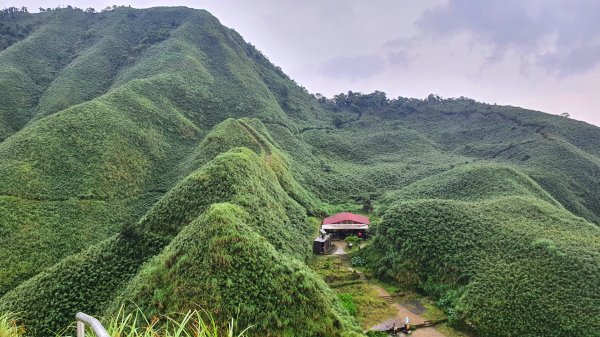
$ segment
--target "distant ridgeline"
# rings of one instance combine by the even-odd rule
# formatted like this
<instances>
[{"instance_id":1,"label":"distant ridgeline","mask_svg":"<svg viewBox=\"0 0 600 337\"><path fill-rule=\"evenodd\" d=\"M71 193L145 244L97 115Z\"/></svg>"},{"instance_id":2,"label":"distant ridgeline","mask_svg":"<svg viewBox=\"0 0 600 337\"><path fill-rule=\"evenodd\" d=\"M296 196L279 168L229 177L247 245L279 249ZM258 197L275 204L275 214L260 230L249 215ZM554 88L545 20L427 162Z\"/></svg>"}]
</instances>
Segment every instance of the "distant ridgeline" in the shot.
<instances>
[{"instance_id":1,"label":"distant ridgeline","mask_svg":"<svg viewBox=\"0 0 600 337\"><path fill-rule=\"evenodd\" d=\"M120 7L100 12L70 8L46 10L34 15L17 9L0 13L0 244L0 308L20 313L31 334L44 337L69 325L78 310L95 315L113 314L122 303L136 303L148 316L202 307L224 322L235 316L240 326L252 325L251 336L361 336L358 326L323 280L306 266L317 220L339 205L373 204L383 221L372 226L374 238L370 248L361 252L377 275L429 294L446 310L454 324L482 336L600 335L600 129L585 123L520 108L483 104L466 98L388 99L381 91L366 95L349 92L330 99L306 92L252 46L205 11L179 7L140 9Z\"/></svg>"}]
</instances>

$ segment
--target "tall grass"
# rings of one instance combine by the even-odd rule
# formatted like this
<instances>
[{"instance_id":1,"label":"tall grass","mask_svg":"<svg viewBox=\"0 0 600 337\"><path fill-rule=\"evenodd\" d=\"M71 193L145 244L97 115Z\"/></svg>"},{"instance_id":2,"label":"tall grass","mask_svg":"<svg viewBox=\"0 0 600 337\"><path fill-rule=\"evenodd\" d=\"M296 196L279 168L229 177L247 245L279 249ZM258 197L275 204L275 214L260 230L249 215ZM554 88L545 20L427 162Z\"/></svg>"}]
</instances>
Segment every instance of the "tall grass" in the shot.
<instances>
[{"instance_id":1,"label":"tall grass","mask_svg":"<svg viewBox=\"0 0 600 337\"><path fill-rule=\"evenodd\" d=\"M24 335L24 330L17 322L17 314L9 312L0 312L0 337L19 337Z\"/></svg>"},{"instance_id":2,"label":"tall grass","mask_svg":"<svg viewBox=\"0 0 600 337\"><path fill-rule=\"evenodd\" d=\"M236 337L245 337L246 333L251 327L247 327L239 332L233 319L224 324L217 323L212 315L206 311L192 310L184 313L147 317L139 308L129 313L122 306L117 314L104 320L105 327L110 336L115 337ZM1 312L0 317L0 337L21 337L26 335L26 328L18 324L18 315L11 312ZM72 336L74 326L71 326L55 336L60 337ZM87 330L85 336L96 336L93 331Z\"/></svg>"},{"instance_id":3,"label":"tall grass","mask_svg":"<svg viewBox=\"0 0 600 337\"><path fill-rule=\"evenodd\" d=\"M138 308L132 312L127 312L122 305L116 315L109 317L106 321L106 329L110 336L115 337L235 337L244 337L246 333L251 327L247 327L239 332L233 318L227 324L218 324L212 315L206 311L192 310L182 313L177 313L169 315L164 315L148 317ZM89 336L95 336L90 330Z\"/></svg>"}]
</instances>

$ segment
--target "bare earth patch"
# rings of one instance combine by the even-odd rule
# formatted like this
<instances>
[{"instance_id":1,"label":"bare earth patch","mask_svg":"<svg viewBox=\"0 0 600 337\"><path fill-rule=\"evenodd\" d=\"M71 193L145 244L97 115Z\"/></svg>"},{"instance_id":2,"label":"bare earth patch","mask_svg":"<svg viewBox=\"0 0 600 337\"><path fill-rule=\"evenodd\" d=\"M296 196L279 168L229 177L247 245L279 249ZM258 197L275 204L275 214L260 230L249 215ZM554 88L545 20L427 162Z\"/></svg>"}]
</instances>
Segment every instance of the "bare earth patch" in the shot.
<instances>
[{"instance_id":1,"label":"bare earth patch","mask_svg":"<svg viewBox=\"0 0 600 337\"><path fill-rule=\"evenodd\" d=\"M419 305L413 305L414 303L410 302L408 303L413 303L408 305L397 303L391 303L391 305L396 311L395 316L387 319L386 320L371 327L370 330L374 330L381 331L391 329L395 322L397 326L402 326L407 316L411 325L416 325L425 323L425 318L416 312L420 309ZM414 330L411 335L418 337L445 337L445 336L432 327L427 327ZM382 287L374 284L369 284L381 298L391 298L390 293ZM414 310L409 309L409 305L414 307L418 310Z\"/></svg>"}]
</instances>

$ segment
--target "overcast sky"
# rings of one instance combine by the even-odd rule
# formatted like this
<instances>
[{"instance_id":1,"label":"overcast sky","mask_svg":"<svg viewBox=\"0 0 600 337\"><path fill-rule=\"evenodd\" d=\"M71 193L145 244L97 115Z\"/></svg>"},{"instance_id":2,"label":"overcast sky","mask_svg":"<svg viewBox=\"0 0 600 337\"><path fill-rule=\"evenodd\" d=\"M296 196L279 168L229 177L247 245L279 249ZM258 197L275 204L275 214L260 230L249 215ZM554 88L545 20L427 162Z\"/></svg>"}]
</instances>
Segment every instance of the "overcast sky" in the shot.
<instances>
[{"instance_id":1,"label":"overcast sky","mask_svg":"<svg viewBox=\"0 0 600 337\"><path fill-rule=\"evenodd\" d=\"M482 102L513 105L557 114L568 112L574 118L600 125L600 110L596 101L600 94L600 0L417 0L411 1L389 0L304 0L300 1L280 0L251 1L245 0L218 1L214 0L133 0L122 2L115 0L64 0L60 2L44 0L0 0L0 7L25 5L31 9L70 4L81 8L92 7L99 9L114 4L147 7L163 5L178 5L207 9L229 27L234 28L295 80L312 92L329 96L350 90L363 92L384 91L391 97L401 96L423 98L432 92L444 97L468 96Z\"/></svg>"}]
</instances>

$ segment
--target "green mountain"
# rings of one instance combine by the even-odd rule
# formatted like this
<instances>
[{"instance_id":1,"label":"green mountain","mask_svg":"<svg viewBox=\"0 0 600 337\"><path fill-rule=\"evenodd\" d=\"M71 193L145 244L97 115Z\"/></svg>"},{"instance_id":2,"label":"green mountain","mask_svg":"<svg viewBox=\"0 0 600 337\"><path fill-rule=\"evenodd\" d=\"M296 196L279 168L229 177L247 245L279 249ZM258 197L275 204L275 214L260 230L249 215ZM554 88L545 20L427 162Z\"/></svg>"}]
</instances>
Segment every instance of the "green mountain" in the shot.
<instances>
[{"instance_id":1,"label":"green mountain","mask_svg":"<svg viewBox=\"0 0 600 337\"><path fill-rule=\"evenodd\" d=\"M134 303L149 315L183 311L200 305L224 322L234 316L256 336L360 336L358 326L321 278L306 265L317 223L329 210L351 210L371 201L381 222L374 224L374 241L364 253L378 276L424 292L440 302L456 325L482 336L600 335L600 129L585 123L520 108L482 104L466 98L388 99L382 92L340 94L331 99L309 94L234 31L227 28L206 11L184 8L118 9L92 14L68 7L36 14L0 12L0 308L20 313L33 335L48 335L68 326L77 310L97 315L114 313L122 303Z\"/></svg>"}]
</instances>

